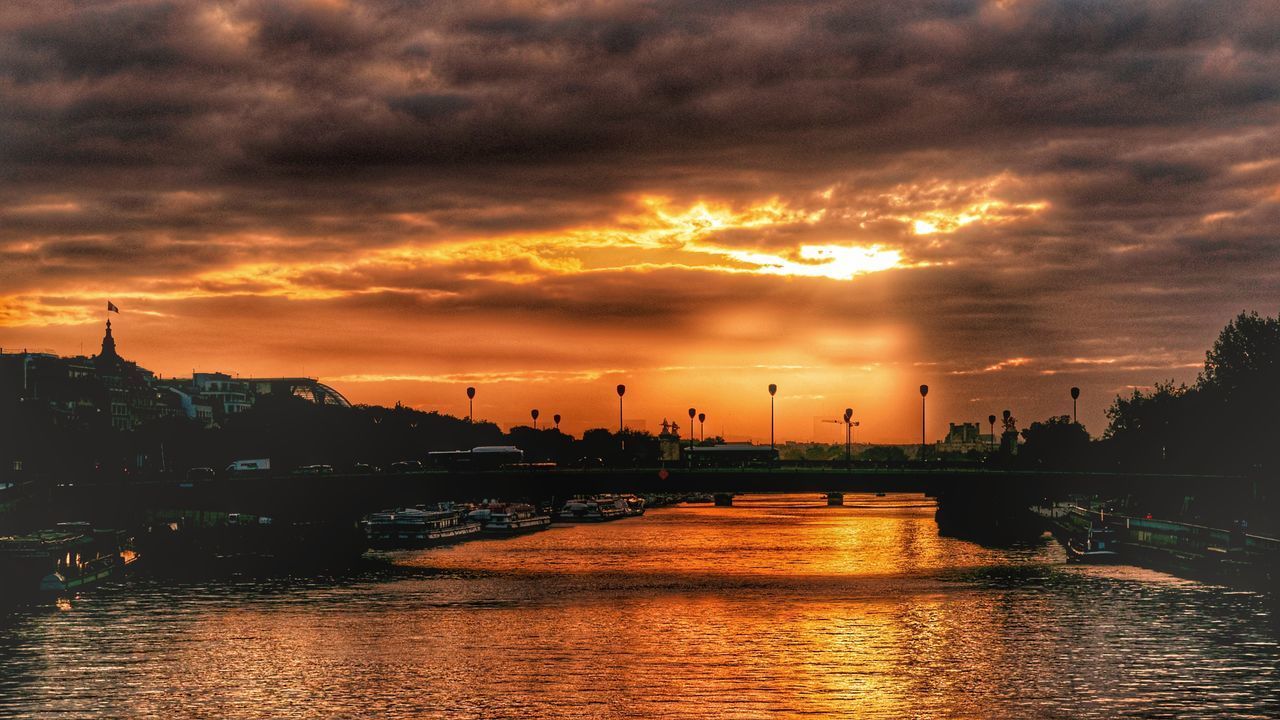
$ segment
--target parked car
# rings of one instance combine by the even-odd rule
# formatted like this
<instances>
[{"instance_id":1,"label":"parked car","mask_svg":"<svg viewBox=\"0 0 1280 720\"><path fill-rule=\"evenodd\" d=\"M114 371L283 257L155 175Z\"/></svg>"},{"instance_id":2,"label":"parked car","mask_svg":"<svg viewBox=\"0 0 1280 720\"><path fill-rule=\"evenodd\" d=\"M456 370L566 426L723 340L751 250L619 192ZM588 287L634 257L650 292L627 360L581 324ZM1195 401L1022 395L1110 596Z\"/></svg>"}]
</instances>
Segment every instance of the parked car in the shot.
<instances>
[{"instance_id":1,"label":"parked car","mask_svg":"<svg viewBox=\"0 0 1280 720\"><path fill-rule=\"evenodd\" d=\"M393 473L400 473L421 472L424 468L422 462L415 460L403 460L392 463L389 467L389 471Z\"/></svg>"},{"instance_id":2,"label":"parked car","mask_svg":"<svg viewBox=\"0 0 1280 720\"><path fill-rule=\"evenodd\" d=\"M300 466L293 471L292 474L299 475L310 475L331 474L335 471L331 465L319 464Z\"/></svg>"}]
</instances>

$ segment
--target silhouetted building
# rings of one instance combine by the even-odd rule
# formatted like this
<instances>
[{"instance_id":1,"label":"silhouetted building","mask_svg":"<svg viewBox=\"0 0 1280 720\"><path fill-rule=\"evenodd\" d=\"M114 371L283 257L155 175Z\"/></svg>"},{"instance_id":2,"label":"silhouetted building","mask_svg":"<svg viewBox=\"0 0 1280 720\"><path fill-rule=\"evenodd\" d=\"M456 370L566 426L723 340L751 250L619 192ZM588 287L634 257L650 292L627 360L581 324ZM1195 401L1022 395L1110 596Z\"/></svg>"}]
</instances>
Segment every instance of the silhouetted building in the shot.
<instances>
[{"instance_id":1,"label":"silhouetted building","mask_svg":"<svg viewBox=\"0 0 1280 720\"><path fill-rule=\"evenodd\" d=\"M42 404L49 409L56 423L71 426L86 426L105 423L118 430L131 431L142 424L163 417L185 417L210 427L230 415L243 412L264 395L291 395L319 404L350 406L349 402L334 389L312 378L263 378L239 379L223 373L193 373L192 379L157 379L154 373L119 355L109 319L98 355L62 357L50 352L0 352L0 400Z\"/></svg>"},{"instance_id":2,"label":"silhouetted building","mask_svg":"<svg viewBox=\"0 0 1280 720\"><path fill-rule=\"evenodd\" d=\"M980 424L976 422L971 423L967 422L958 424L949 422L949 431L945 438L934 445L937 453L967 453L972 451L987 452L993 449L993 436L989 433L982 433Z\"/></svg>"},{"instance_id":3,"label":"silhouetted building","mask_svg":"<svg viewBox=\"0 0 1280 720\"><path fill-rule=\"evenodd\" d=\"M0 354L0 390L6 399L18 398L20 402L43 403L52 413L56 423L85 425L105 422L120 430L133 430L138 424L163 415L165 407L153 385L154 375L150 371L122 358L118 353L110 324L108 320L99 354L92 356L61 357L47 352L26 352Z\"/></svg>"},{"instance_id":4,"label":"silhouetted building","mask_svg":"<svg viewBox=\"0 0 1280 720\"><path fill-rule=\"evenodd\" d=\"M105 402L98 406L108 413L111 426L119 430L131 430L141 423L158 418L164 406L159 400L158 390L153 387L154 374L136 363L127 361L118 354L112 332L110 320L107 320L100 353L91 359L93 372L105 393Z\"/></svg>"}]
</instances>

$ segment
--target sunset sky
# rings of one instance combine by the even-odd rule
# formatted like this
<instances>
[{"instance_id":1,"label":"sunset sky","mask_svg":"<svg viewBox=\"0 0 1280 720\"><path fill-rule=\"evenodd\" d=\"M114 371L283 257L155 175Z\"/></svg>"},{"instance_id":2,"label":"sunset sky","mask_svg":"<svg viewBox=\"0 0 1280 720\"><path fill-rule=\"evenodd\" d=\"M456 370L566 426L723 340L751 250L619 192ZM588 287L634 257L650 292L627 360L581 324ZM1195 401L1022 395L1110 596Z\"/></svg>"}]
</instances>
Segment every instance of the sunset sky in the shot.
<instances>
[{"instance_id":1,"label":"sunset sky","mask_svg":"<svg viewBox=\"0 0 1280 720\"><path fill-rule=\"evenodd\" d=\"M838 428L814 421L854 407L864 441L918 441L921 383L929 383L929 436L1009 407L1021 423L1071 411L1068 387L1081 386L1081 420L1097 436L1113 396L1168 378L1192 381L1217 331L1241 309L1275 314L1280 291L1280 20L1274 2L1091 1L645 2L279 2L23 1L0 3L0 348L96 353L108 298L121 354L165 376L204 371L320 377L356 401L466 414L465 386L478 386L476 415L505 425L561 412L567 432L617 424L616 383L628 384L626 417L651 429L694 406L708 414L707 433L768 442L770 381L778 384L778 439L836 440Z\"/></svg>"}]
</instances>

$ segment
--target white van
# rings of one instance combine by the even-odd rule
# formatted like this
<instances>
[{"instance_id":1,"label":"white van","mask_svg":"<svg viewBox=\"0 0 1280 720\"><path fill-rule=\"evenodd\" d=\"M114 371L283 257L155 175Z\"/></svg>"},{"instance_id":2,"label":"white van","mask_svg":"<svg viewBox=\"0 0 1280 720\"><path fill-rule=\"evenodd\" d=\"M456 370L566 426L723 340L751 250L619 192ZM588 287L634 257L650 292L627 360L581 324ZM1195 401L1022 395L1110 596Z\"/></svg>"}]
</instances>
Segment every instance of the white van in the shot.
<instances>
[{"instance_id":1,"label":"white van","mask_svg":"<svg viewBox=\"0 0 1280 720\"><path fill-rule=\"evenodd\" d=\"M232 463L226 468L226 472L229 474L270 470L270 460L266 458L261 459L255 459L237 460Z\"/></svg>"}]
</instances>

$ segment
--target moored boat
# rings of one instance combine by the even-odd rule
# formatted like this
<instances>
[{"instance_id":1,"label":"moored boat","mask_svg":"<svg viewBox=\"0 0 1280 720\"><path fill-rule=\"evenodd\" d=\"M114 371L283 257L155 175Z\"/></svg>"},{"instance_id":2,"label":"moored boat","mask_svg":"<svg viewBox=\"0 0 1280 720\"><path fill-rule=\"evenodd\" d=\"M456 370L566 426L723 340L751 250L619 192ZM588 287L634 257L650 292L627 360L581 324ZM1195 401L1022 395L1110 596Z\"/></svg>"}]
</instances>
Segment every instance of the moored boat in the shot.
<instances>
[{"instance_id":1,"label":"moored boat","mask_svg":"<svg viewBox=\"0 0 1280 720\"><path fill-rule=\"evenodd\" d=\"M427 510L421 506L384 511L369 515L364 522L370 547L381 549L397 549L418 548L455 542L477 534L481 529L481 523L467 518L462 511L454 509Z\"/></svg>"},{"instance_id":2,"label":"moored boat","mask_svg":"<svg viewBox=\"0 0 1280 720\"><path fill-rule=\"evenodd\" d=\"M540 512L534 506L523 503L494 503L468 512L468 519L482 523L482 533L493 536L506 536L520 534L545 529L550 526L552 520L551 516Z\"/></svg>"},{"instance_id":3,"label":"moored boat","mask_svg":"<svg viewBox=\"0 0 1280 720\"><path fill-rule=\"evenodd\" d=\"M75 591L88 587L108 578L120 575L133 566L140 556L132 542L122 531L94 529L87 523L61 523L54 528L25 535L0 537L0 576L7 587L12 588L15 595L29 595L35 593L58 593Z\"/></svg>"},{"instance_id":4,"label":"moored boat","mask_svg":"<svg viewBox=\"0 0 1280 720\"><path fill-rule=\"evenodd\" d=\"M646 509L647 503L646 499L632 494L621 495L621 499L625 505L625 509L627 516L640 516L644 514Z\"/></svg>"},{"instance_id":5,"label":"moored boat","mask_svg":"<svg viewBox=\"0 0 1280 720\"><path fill-rule=\"evenodd\" d=\"M1074 537L1069 539L1065 546L1068 560L1073 562L1094 563L1113 563L1118 561L1119 556L1115 549L1114 530L1104 526L1091 525L1083 539Z\"/></svg>"},{"instance_id":6,"label":"moored boat","mask_svg":"<svg viewBox=\"0 0 1280 720\"><path fill-rule=\"evenodd\" d=\"M561 522L599 522L620 519L629 516L626 501L620 497L609 495L602 495L589 498L577 498L567 501L558 514L556 519Z\"/></svg>"}]
</instances>

